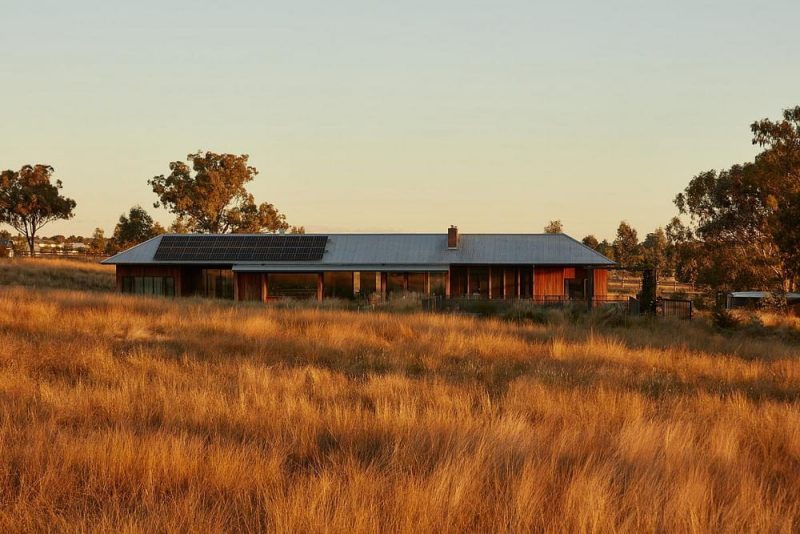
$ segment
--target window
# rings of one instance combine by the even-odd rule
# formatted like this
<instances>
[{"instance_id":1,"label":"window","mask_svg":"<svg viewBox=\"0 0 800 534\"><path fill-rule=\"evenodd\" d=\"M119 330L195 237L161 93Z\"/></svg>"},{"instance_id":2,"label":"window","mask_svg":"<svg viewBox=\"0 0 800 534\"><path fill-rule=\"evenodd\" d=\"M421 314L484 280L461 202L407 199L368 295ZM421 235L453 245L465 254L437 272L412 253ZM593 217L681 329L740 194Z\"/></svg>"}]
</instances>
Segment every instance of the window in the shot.
<instances>
[{"instance_id":1,"label":"window","mask_svg":"<svg viewBox=\"0 0 800 534\"><path fill-rule=\"evenodd\" d=\"M492 267L490 271L491 297L494 299L504 299L504 267Z\"/></svg>"},{"instance_id":2,"label":"window","mask_svg":"<svg viewBox=\"0 0 800 534\"><path fill-rule=\"evenodd\" d=\"M324 286L324 294L326 298L332 298L351 299L354 295L354 284L352 272L325 272L323 276Z\"/></svg>"},{"instance_id":3,"label":"window","mask_svg":"<svg viewBox=\"0 0 800 534\"><path fill-rule=\"evenodd\" d=\"M421 294L426 294L426 273L408 273L408 282L407 289L409 292Z\"/></svg>"},{"instance_id":4,"label":"window","mask_svg":"<svg viewBox=\"0 0 800 534\"><path fill-rule=\"evenodd\" d=\"M436 296L444 296L446 291L446 273L438 272L429 274L430 280L430 294Z\"/></svg>"},{"instance_id":5,"label":"window","mask_svg":"<svg viewBox=\"0 0 800 534\"><path fill-rule=\"evenodd\" d=\"M173 277L134 276L136 277L123 277L122 282L122 292L128 294L151 295L173 297L175 296L175 283Z\"/></svg>"},{"instance_id":6,"label":"window","mask_svg":"<svg viewBox=\"0 0 800 534\"><path fill-rule=\"evenodd\" d=\"M406 290L405 279L405 273L399 272L390 272L387 276L387 293L401 293Z\"/></svg>"},{"instance_id":7,"label":"window","mask_svg":"<svg viewBox=\"0 0 800 534\"><path fill-rule=\"evenodd\" d=\"M359 294L363 297L367 297L380 292L380 284L379 273L373 272L360 272L360 289Z\"/></svg>"},{"instance_id":8,"label":"window","mask_svg":"<svg viewBox=\"0 0 800 534\"><path fill-rule=\"evenodd\" d=\"M207 297L223 299L233 299L234 294L233 281L233 272L228 269L203 269L203 279L204 295Z\"/></svg>"},{"instance_id":9,"label":"window","mask_svg":"<svg viewBox=\"0 0 800 534\"><path fill-rule=\"evenodd\" d=\"M312 299L317 297L317 287L319 275L316 273L299 273L295 274L283 273L270 273L268 276L268 293L270 298L277 297L286 297Z\"/></svg>"},{"instance_id":10,"label":"window","mask_svg":"<svg viewBox=\"0 0 800 534\"><path fill-rule=\"evenodd\" d=\"M469 267L469 295L478 297L487 298L488 296L489 280L489 270L485 267Z\"/></svg>"}]
</instances>

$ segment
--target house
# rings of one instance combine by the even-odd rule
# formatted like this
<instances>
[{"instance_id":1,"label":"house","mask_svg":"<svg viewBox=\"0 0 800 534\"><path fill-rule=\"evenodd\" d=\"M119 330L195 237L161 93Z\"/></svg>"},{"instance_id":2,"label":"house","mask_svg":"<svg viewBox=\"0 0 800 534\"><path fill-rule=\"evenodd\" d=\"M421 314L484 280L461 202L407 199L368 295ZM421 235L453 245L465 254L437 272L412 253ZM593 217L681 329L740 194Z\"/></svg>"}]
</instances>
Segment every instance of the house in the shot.
<instances>
[{"instance_id":1,"label":"house","mask_svg":"<svg viewBox=\"0 0 800 534\"><path fill-rule=\"evenodd\" d=\"M290 234L160 235L107 259L102 263L116 265L117 289L123 293L150 294L169 296L200 296L248 301L265 301L278 298L387 298L394 294L410 292L449 298L532 299L539 301L603 298L607 295L607 268L615 265L612 261L565 234L460 234L455 226L440 234Z\"/></svg>"}]
</instances>

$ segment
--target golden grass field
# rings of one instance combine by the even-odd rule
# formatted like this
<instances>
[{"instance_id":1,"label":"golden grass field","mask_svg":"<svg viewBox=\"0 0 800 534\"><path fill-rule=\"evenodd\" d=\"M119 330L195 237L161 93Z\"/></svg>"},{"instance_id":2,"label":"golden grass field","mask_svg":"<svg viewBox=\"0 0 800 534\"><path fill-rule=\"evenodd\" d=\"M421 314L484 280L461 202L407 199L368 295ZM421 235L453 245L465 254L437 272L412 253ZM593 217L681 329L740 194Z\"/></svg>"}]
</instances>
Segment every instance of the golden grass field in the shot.
<instances>
[{"instance_id":1,"label":"golden grass field","mask_svg":"<svg viewBox=\"0 0 800 534\"><path fill-rule=\"evenodd\" d=\"M495 532L788 532L800 530L800 324L770 317L761 324L719 334L702 318L691 323L636 321L612 328L592 318L557 319L543 326L455 316L274 308L186 299L173 301L75 290L74 283L84 277L97 287L112 286L112 271L103 267L47 261L3 263L0 268L0 525L5 532L54 531ZM56 286L61 270L69 290L36 286Z\"/></svg>"}]
</instances>

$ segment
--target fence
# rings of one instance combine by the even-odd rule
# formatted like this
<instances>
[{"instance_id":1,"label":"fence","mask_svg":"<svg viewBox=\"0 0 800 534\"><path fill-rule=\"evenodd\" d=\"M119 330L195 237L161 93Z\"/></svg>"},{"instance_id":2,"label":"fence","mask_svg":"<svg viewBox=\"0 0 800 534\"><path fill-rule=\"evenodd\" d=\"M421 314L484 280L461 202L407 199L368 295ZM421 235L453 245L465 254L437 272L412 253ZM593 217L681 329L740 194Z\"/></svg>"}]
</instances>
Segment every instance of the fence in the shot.
<instances>
[{"instance_id":1,"label":"fence","mask_svg":"<svg viewBox=\"0 0 800 534\"><path fill-rule=\"evenodd\" d=\"M656 302L656 315L666 317L673 317L691 320L693 315L693 304L691 300L673 299L658 299Z\"/></svg>"}]
</instances>

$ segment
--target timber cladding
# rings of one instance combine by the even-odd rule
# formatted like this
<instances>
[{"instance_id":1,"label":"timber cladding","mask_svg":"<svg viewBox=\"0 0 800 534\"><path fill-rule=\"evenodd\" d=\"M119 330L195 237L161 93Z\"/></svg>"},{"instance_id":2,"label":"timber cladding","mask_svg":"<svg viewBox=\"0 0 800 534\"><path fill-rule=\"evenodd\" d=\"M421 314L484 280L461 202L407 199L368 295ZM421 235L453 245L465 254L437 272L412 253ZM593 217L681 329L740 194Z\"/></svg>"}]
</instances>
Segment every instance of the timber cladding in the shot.
<instances>
[{"instance_id":1,"label":"timber cladding","mask_svg":"<svg viewBox=\"0 0 800 534\"><path fill-rule=\"evenodd\" d=\"M574 277L574 268L556 267L541 267L537 266L534 270L534 297L557 296L564 296L564 291L565 269L571 269L572 276Z\"/></svg>"}]
</instances>

